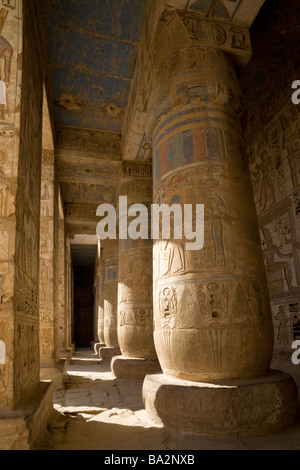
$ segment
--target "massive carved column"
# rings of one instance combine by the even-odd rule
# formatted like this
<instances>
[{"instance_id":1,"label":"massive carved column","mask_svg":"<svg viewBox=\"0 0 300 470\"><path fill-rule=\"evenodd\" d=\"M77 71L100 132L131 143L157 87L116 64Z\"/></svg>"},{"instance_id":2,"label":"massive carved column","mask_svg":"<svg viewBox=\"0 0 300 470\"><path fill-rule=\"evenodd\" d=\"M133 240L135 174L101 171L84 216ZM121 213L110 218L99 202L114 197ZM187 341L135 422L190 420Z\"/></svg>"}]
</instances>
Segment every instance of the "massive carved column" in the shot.
<instances>
[{"instance_id":1,"label":"massive carved column","mask_svg":"<svg viewBox=\"0 0 300 470\"><path fill-rule=\"evenodd\" d=\"M118 378L128 379L143 379L146 374L160 370L155 349L153 335L153 305L152 292L153 288L152 277L152 243L150 229L150 220L148 220L149 228L146 239L133 240L128 233L128 226L131 217L128 218L127 209L134 204L141 204L148 209L148 214L151 214L150 207L152 200L152 164L143 163L123 162L122 167L122 175L120 183L119 196L128 198L124 214L119 213L119 227L124 224L125 233L119 244L119 286L118 309L118 337L122 356L115 357L112 362L112 369Z\"/></svg>"},{"instance_id":2,"label":"massive carved column","mask_svg":"<svg viewBox=\"0 0 300 470\"><path fill-rule=\"evenodd\" d=\"M104 342L106 347L100 347L99 354L100 358L104 360L109 359L120 354L117 331L117 314L118 292L118 240L106 240L101 242L103 246L103 257L105 268L104 295Z\"/></svg>"},{"instance_id":3,"label":"massive carved column","mask_svg":"<svg viewBox=\"0 0 300 470\"><path fill-rule=\"evenodd\" d=\"M259 434L276 430L292 422L296 403L294 382L289 376L269 370L273 344L273 332L268 293L255 210L244 150L239 118L242 108L242 99L232 60L244 61L250 57L251 50L248 30L178 11L165 23L161 23L153 53L154 63L154 82L149 104L149 127L153 142L154 202L161 204L204 204L204 246L195 250L186 250L186 239L157 240L154 245L154 289L155 345L164 374L146 377L144 384L144 397L146 408L153 418L170 426L206 434Z\"/></svg>"}]
</instances>

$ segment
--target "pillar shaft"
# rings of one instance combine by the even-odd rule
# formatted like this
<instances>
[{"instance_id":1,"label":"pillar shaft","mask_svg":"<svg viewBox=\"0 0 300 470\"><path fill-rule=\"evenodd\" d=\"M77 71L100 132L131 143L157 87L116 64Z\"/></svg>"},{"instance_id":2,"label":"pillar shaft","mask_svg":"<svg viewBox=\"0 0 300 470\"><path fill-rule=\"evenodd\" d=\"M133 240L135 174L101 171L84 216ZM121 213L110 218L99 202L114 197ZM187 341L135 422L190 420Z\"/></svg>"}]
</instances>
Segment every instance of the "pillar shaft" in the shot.
<instances>
[{"instance_id":1,"label":"pillar shaft","mask_svg":"<svg viewBox=\"0 0 300 470\"><path fill-rule=\"evenodd\" d=\"M176 13L173 18L163 29L156 43L155 81L149 104L149 123L153 144L154 204L179 204L183 208L187 204L197 204L204 204L204 246L199 250L186 250L187 238L155 241L154 250L154 288L155 344L164 373L177 378L198 381L252 377L265 374L269 367L273 343L273 333L268 294L255 209L245 156L239 118L242 100L238 82L231 60L220 45L224 39L227 53L228 30L210 22L188 18ZM248 47L248 36L245 32L243 46ZM233 55L235 50L228 48Z\"/></svg>"},{"instance_id":2,"label":"pillar shaft","mask_svg":"<svg viewBox=\"0 0 300 470\"><path fill-rule=\"evenodd\" d=\"M103 258L105 267L105 277L104 300L104 342L107 348L119 348L117 332L117 313L118 291L118 240L104 240Z\"/></svg>"},{"instance_id":3,"label":"pillar shaft","mask_svg":"<svg viewBox=\"0 0 300 470\"><path fill-rule=\"evenodd\" d=\"M121 352L125 356L133 358L156 358L153 336L153 313L152 290L152 242L151 237L145 240L132 240L128 235L127 239L121 240L119 244L119 288L118 311L118 335ZM152 202L152 179L141 175L151 175L151 167L147 164L137 164L130 162L123 162L123 176L120 183L119 195L127 198L128 209L132 204L142 204L147 208L150 215L150 206ZM126 218L128 214L120 214L120 218ZM130 177L128 172L130 167ZM130 217L127 222L130 223Z\"/></svg>"},{"instance_id":4,"label":"pillar shaft","mask_svg":"<svg viewBox=\"0 0 300 470\"><path fill-rule=\"evenodd\" d=\"M105 268L103 263L100 259L100 264L98 274L98 283L97 287L98 293L97 310L98 326L97 330L98 338L100 344L105 344L104 331L104 300L105 278Z\"/></svg>"},{"instance_id":5,"label":"pillar shaft","mask_svg":"<svg viewBox=\"0 0 300 470\"><path fill-rule=\"evenodd\" d=\"M58 230L58 196L56 179L55 174L55 159L53 150L44 150L42 161L41 195L40 248L40 342L41 366L53 366L59 361L60 357L59 334L57 302L57 279L56 274L58 254L58 246L57 242Z\"/></svg>"},{"instance_id":6,"label":"pillar shaft","mask_svg":"<svg viewBox=\"0 0 300 470\"><path fill-rule=\"evenodd\" d=\"M57 272L57 283L58 287L57 296L58 318L59 326L59 338L60 350L65 352L67 349L67 308L66 310L67 303L65 295L66 273L66 266L65 243L65 224L64 219L60 213L60 219L58 223L58 249Z\"/></svg>"}]
</instances>

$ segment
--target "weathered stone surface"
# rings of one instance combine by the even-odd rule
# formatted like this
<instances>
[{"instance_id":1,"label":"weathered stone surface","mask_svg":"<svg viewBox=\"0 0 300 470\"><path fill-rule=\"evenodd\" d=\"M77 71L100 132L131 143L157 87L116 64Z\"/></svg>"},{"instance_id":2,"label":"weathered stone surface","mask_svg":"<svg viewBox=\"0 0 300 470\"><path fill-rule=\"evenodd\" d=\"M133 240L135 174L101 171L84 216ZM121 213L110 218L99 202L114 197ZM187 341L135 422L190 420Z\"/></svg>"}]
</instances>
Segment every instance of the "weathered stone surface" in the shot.
<instances>
[{"instance_id":1,"label":"weathered stone surface","mask_svg":"<svg viewBox=\"0 0 300 470\"><path fill-rule=\"evenodd\" d=\"M121 352L119 348L107 347L101 347L99 350L99 357L104 361L110 360L115 356L119 356Z\"/></svg>"},{"instance_id":2,"label":"weathered stone surface","mask_svg":"<svg viewBox=\"0 0 300 470\"><path fill-rule=\"evenodd\" d=\"M146 409L150 417L157 423L173 429L209 436L234 436L239 437L260 436L280 431L294 423L297 404L297 391L294 381L289 375L276 371L271 371L265 376L253 379L223 382L214 382L208 383L184 381L168 377L162 374L148 375L145 379L143 387L143 396Z\"/></svg>"},{"instance_id":3,"label":"weathered stone surface","mask_svg":"<svg viewBox=\"0 0 300 470\"><path fill-rule=\"evenodd\" d=\"M105 288L104 293L104 342L108 348L119 348L117 329L118 289L118 240L104 240L103 257L105 268L105 275L104 284Z\"/></svg>"},{"instance_id":4,"label":"weathered stone surface","mask_svg":"<svg viewBox=\"0 0 300 470\"><path fill-rule=\"evenodd\" d=\"M20 408L13 411L0 412L0 450L35 450L40 446L45 445L44 439L53 409L53 386L51 382L40 382L30 397L30 401L20 406Z\"/></svg>"},{"instance_id":5,"label":"weathered stone surface","mask_svg":"<svg viewBox=\"0 0 300 470\"><path fill-rule=\"evenodd\" d=\"M143 380L147 374L151 374L161 371L160 366L157 359L138 358L127 357L123 356L117 356L112 358L111 367L113 372L118 379L127 380Z\"/></svg>"}]
</instances>

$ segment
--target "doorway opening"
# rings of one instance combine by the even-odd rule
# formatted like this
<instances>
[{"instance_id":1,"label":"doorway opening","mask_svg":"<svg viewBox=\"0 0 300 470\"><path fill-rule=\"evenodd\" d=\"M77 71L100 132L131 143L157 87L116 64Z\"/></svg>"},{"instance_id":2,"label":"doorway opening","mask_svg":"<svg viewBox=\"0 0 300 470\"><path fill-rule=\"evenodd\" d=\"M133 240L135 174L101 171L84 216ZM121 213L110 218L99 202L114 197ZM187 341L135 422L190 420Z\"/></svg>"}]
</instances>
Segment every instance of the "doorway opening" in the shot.
<instances>
[{"instance_id":1,"label":"doorway opening","mask_svg":"<svg viewBox=\"0 0 300 470\"><path fill-rule=\"evenodd\" d=\"M94 310L94 286L95 264L97 249L97 245L79 245L71 244L71 249L73 272L73 293L72 332L72 341L76 349L90 348L96 338L94 338L95 325Z\"/></svg>"}]
</instances>

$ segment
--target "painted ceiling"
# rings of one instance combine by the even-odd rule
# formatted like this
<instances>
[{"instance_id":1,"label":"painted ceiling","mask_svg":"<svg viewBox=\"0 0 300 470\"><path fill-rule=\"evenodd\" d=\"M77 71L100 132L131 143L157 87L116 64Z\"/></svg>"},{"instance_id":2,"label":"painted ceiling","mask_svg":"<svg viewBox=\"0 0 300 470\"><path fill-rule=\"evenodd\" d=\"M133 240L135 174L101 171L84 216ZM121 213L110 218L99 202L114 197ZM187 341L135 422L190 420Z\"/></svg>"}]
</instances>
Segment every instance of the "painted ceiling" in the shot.
<instances>
[{"instance_id":1,"label":"painted ceiling","mask_svg":"<svg viewBox=\"0 0 300 470\"><path fill-rule=\"evenodd\" d=\"M55 117L57 127L69 126L96 130L121 132L124 115L127 104L138 46L143 24L147 0L40 0L40 5L46 37L48 60L50 69Z\"/></svg>"}]
</instances>

